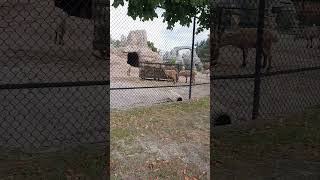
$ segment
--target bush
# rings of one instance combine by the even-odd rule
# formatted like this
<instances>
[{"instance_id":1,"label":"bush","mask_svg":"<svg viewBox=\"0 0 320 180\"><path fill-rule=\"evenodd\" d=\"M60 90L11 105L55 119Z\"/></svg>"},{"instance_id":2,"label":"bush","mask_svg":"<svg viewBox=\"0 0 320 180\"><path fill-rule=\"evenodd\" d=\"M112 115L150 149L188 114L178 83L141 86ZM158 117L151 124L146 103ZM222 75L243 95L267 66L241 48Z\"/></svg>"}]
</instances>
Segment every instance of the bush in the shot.
<instances>
[{"instance_id":1,"label":"bush","mask_svg":"<svg viewBox=\"0 0 320 180\"><path fill-rule=\"evenodd\" d=\"M171 61L171 64L176 64L176 59L174 57Z\"/></svg>"}]
</instances>

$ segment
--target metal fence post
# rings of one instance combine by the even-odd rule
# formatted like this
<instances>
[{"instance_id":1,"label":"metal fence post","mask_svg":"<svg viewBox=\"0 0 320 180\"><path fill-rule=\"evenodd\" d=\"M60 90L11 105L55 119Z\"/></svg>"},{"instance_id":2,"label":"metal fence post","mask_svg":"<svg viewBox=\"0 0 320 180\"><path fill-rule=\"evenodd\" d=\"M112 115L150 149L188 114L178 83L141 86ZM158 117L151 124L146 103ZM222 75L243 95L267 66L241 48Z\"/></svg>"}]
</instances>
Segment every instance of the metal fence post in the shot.
<instances>
[{"instance_id":1,"label":"metal fence post","mask_svg":"<svg viewBox=\"0 0 320 180\"><path fill-rule=\"evenodd\" d=\"M192 87L192 79L193 71L194 55L194 45L195 35L195 31L196 17L194 17L193 20L193 33L192 42L191 57L191 64L190 77L189 92L189 99L191 99Z\"/></svg>"},{"instance_id":2,"label":"metal fence post","mask_svg":"<svg viewBox=\"0 0 320 180\"><path fill-rule=\"evenodd\" d=\"M107 14L110 12L108 12L109 10L110 2L105 0L93 0L92 6L93 4L92 10L94 22L94 32L93 49L101 52L103 56L105 55L105 51L109 48L109 30L110 28L108 27L110 23L108 22L110 21Z\"/></svg>"},{"instance_id":3,"label":"metal fence post","mask_svg":"<svg viewBox=\"0 0 320 180\"><path fill-rule=\"evenodd\" d=\"M252 119L256 119L259 114L260 96L261 73L261 63L263 47L262 48L263 40L264 18L265 8L265 0L259 0L258 17L257 39L256 44L256 57L255 70L254 89L253 109L252 114Z\"/></svg>"}]
</instances>

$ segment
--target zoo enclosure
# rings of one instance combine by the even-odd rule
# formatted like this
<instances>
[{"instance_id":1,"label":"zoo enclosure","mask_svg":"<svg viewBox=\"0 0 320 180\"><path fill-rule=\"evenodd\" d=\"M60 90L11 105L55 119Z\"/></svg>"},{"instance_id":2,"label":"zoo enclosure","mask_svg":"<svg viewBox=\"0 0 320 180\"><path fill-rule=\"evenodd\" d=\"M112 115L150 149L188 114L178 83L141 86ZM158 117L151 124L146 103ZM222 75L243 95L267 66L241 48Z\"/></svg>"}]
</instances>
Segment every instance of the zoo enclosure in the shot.
<instances>
[{"instance_id":1,"label":"zoo enclosure","mask_svg":"<svg viewBox=\"0 0 320 180\"><path fill-rule=\"evenodd\" d=\"M211 91L212 103L211 116L215 120L226 115L236 123L246 120L261 118L266 119L284 116L293 113L300 112L311 106L319 105L320 101L320 97L317 92L320 88L320 82L318 77L320 73L319 50L319 43L320 31L319 26L314 26L312 31L312 24L317 24L317 20L310 18L306 25L303 21L308 17L320 17L320 9L312 11L303 11L305 16L301 16L301 10L298 14L296 9L303 9L300 2L281 4L281 1L274 1L260 0L260 5L253 1L245 3L238 1L216 4L212 15L216 17L212 27L213 38L212 42L216 42L213 46L212 57L212 61L218 63L213 67L213 73L211 77L212 87ZM272 56L272 69L263 68L264 50L266 47L266 42L272 44L271 52L264 53ZM236 28L253 28L255 36L246 36L250 30L242 30L241 33L232 27L232 19L231 14L241 18ZM246 57L243 57L243 50L230 40L241 41L249 50ZM267 17L275 17L276 27L269 26ZM310 47L310 34L313 38L317 46ZM274 33L277 41L273 41L270 37L270 32ZM218 49L219 43L232 46L224 46ZM246 65L241 64L244 58L247 60Z\"/></svg>"},{"instance_id":2,"label":"zoo enclosure","mask_svg":"<svg viewBox=\"0 0 320 180\"><path fill-rule=\"evenodd\" d=\"M132 107L142 105L150 105L152 104L191 98L192 91L190 92L191 87L203 86L207 85L206 96L209 96L209 74L202 74L202 64L201 60L196 53L196 49L192 47L195 41L193 37L195 30L186 36L184 43L179 44L182 38L178 35L173 38L178 46L167 45L169 50L166 53L157 51L157 47L150 41L152 35L147 27L146 30L137 28L133 25L128 27L130 31L126 38L123 34L120 38L111 40L111 62L110 66L111 78L111 108L121 108ZM122 23L126 24L126 20L119 21L119 19L115 19L118 23L110 28L117 30L122 28ZM175 70L177 74L177 82L173 84L174 78L165 73L169 70ZM195 75L195 83L190 83L191 72ZM185 50L191 51L190 53L180 54L178 53ZM162 41L161 36L156 36L157 42ZM190 71L192 63L194 71ZM166 27L165 23L162 27ZM133 22L138 24L140 22ZM194 63L191 62L193 58ZM185 76L182 76L183 72ZM198 95L196 91L195 95Z\"/></svg>"}]
</instances>

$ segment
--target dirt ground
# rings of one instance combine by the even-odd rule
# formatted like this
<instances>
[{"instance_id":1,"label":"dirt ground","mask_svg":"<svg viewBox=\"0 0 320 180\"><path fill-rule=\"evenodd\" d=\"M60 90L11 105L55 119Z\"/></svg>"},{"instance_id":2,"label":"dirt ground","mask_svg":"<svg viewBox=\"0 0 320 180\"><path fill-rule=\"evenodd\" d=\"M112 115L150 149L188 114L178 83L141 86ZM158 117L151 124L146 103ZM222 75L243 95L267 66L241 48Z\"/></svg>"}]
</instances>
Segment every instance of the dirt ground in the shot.
<instances>
[{"instance_id":1,"label":"dirt ground","mask_svg":"<svg viewBox=\"0 0 320 180\"><path fill-rule=\"evenodd\" d=\"M182 97L183 102L184 101L189 99L189 78L186 84L184 79L186 78L180 77L179 81L176 85L177 87L171 87L161 88L162 86L173 86L172 82L163 81L147 80L143 80L138 77L132 76L134 77L111 78L111 88L144 87L160 87L160 88L134 89L123 89L121 90L111 89L110 95L111 99L110 101L111 109L125 109L144 106L151 106L149 105L164 103L173 101L172 97L176 97L177 96ZM210 84L204 84L200 85L196 85L192 87L192 98L199 98L204 97L210 95L210 90L209 88ZM199 73L196 80L196 84L209 83L210 77L206 75ZM179 85L187 86L185 87L178 87Z\"/></svg>"}]
</instances>

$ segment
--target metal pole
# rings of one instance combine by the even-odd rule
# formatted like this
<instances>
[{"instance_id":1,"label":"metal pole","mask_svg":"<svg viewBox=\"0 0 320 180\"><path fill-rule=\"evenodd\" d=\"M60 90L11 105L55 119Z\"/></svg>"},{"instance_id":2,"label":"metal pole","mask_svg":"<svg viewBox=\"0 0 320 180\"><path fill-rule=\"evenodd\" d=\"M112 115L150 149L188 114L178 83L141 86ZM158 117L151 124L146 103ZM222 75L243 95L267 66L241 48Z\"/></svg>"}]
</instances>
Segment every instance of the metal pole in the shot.
<instances>
[{"instance_id":1,"label":"metal pole","mask_svg":"<svg viewBox=\"0 0 320 180\"><path fill-rule=\"evenodd\" d=\"M193 68L194 52L194 45L195 31L196 17L194 17L193 22L193 31L192 44L191 59L191 64L190 77L189 92L189 99L191 99L192 86L192 82Z\"/></svg>"},{"instance_id":2,"label":"metal pole","mask_svg":"<svg viewBox=\"0 0 320 180\"><path fill-rule=\"evenodd\" d=\"M259 1L258 18L257 39L256 44L256 58L255 71L254 90L254 96L253 105L252 118L253 120L256 119L259 113L259 106L260 94L261 74L261 63L262 55L263 47L262 49L263 39L264 17L265 9L265 0L261 0Z\"/></svg>"}]
</instances>

